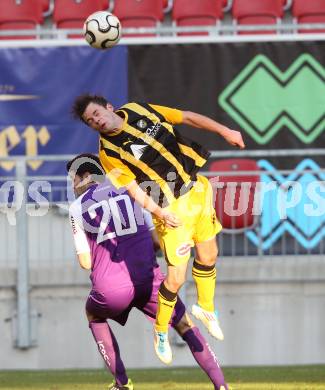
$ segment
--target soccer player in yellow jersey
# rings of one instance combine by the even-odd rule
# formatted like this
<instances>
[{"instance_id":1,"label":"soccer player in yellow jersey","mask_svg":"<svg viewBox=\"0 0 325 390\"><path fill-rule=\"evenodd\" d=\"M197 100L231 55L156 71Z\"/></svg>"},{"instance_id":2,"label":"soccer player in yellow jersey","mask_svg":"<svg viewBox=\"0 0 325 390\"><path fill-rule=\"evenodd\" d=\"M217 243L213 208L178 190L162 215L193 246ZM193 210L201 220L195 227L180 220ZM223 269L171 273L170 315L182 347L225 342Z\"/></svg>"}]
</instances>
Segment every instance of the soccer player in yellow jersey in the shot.
<instances>
[{"instance_id":1,"label":"soccer player in yellow jersey","mask_svg":"<svg viewBox=\"0 0 325 390\"><path fill-rule=\"evenodd\" d=\"M100 134L100 146L99 155L101 163L110 179L116 187L126 187L131 197L152 213L163 253L167 262L167 277L160 286L158 298L158 309L155 326L155 349L160 360L167 364L172 361L172 354L168 339L168 324L177 299L177 293L185 281L187 264L190 257L191 248L195 246L195 258L192 269L192 274L197 287L198 301L192 308L192 314L203 322L212 336L220 340L224 337L218 321L218 315L214 307L214 299L216 272L217 245L215 236L221 229L221 224L217 221L213 204L211 184L206 178L197 174L208 158L209 154L202 146L180 135L174 125L183 124L213 132L222 137L230 144L241 148L245 146L240 132L232 130L209 118L200 114L151 104L134 102L126 104L116 110L103 96L82 95L76 99L73 108L74 115Z\"/></svg>"}]
</instances>

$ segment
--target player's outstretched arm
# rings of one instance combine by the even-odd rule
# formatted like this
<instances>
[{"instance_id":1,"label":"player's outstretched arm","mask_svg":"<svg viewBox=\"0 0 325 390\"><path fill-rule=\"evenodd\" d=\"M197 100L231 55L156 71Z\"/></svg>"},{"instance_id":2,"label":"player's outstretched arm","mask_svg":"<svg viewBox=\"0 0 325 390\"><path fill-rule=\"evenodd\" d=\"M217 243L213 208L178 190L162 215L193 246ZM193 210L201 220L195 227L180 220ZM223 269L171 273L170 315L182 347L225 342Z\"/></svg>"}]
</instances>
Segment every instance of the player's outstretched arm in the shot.
<instances>
[{"instance_id":1,"label":"player's outstretched arm","mask_svg":"<svg viewBox=\"0 0 325 390\"><path fill-rule=\"evenodd\" d=\"M241 149L245 148L245 146L241 133L238 131L230 129L227 127L208 117L194 112L188 111L183 111L183 118L182 123L190 126L207 130L217 134L223 137L228 143Z\"/></svg>"},{"instance_id":2,"label":"player's outstretched arm","mask_svg":"<svg viewBox=\"0 0 325 390\"><path fill-rule=\"evenodd\" d=\"M158 218L164 220L167 227L174 228L180 226L181 222L177 216L156 204L154 200L144 192L134 179L127 187L126 187L130 196L139 203L142 207L146 209Z\"/></svg>"}]
</instances>

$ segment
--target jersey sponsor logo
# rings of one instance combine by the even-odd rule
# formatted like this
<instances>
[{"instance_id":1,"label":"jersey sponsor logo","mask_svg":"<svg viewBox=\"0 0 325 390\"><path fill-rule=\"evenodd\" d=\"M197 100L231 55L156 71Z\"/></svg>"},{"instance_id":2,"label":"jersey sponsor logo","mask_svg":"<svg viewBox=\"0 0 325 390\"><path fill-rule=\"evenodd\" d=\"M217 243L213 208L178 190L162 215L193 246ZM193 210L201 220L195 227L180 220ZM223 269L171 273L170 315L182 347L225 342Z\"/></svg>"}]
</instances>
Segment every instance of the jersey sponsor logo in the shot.
<instances>
[{"instance_id":1,"label":"jersey sponsor logo","mask_svg":"<svg viewBox=\"0 0 325 390\"><path fill-rule=\"evenodd\" d=\"M148 143L149 145L151 142L151 138L155 138L161 126L161 123L159 122L157 123L151 127L150 127L146 130L145 135L144 142Z\"/></svg>"},{"instance_id":2,"label":"jersey sponsor logo","mask_svg":"<svg viewBox=\"0 0 325 390\"><path fill-rule=\"evenodd\" d=\"M142 156L147 145L142 145L134 144L130 146L130 148L134 156L137 160L140 160Z\"/></svg>"},{"instance_id":3,"label":"jersey sponsor logo","mask_svg":"<svg viewBox=\"0 0 325 390\"><path fill-rule=\"evenodd\" d=\"M179 256L184 256L188 254L191 249L191 245L188 243L184 243L186 244L183 244L176 249L176 255Z\"/></svg>"}]
</instances>

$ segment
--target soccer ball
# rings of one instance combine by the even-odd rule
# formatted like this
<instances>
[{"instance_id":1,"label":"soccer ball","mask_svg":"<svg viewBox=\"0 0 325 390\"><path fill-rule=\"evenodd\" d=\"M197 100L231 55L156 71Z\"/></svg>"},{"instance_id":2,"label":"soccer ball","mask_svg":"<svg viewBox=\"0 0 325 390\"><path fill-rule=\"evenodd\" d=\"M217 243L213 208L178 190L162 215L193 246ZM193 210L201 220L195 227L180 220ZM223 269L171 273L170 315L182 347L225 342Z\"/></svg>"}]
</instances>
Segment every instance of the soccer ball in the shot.
<instances>
[{"instance_id":1,"label":"soccer ball","mask_svg":"<svg viewBox=\"0 0 325 390\"><path fill-rule=\"evenodd\" d=\"M107 49L112 47L116 45L119 41L121 37L121 24L118 18L114 15L106 11L99 11L89 15L85 22L83 29L85 38L89 45L95 48L100 49Z\"/></svg>"}]
</instances>

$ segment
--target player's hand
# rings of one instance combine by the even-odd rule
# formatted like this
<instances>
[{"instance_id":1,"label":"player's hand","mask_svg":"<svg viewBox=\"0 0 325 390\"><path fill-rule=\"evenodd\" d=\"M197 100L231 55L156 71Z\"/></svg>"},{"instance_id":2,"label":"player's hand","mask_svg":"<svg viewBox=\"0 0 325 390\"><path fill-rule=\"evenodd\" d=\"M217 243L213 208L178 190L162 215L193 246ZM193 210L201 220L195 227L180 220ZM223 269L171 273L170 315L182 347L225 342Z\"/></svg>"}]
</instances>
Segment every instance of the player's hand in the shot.
<instances>
[{"instance_id":1,"label":"player's hand","mask_svg":"<svg viewBox=\"0 0 325 390\"><path fill-rule=\"evenodd\" d=\"M239 148L244 150L245 146L241 133L238 131L229 129L226 134L224 138L229 144Z\"/></svg>"},{"instance_id":2,"label":"player's hand","mask_svg":"<svg viewBox=\"0 0 325 390\"><path fill-rule=\"evenodd\" d=\"M161 217L164 222L166 227L171 228L175 228L181 226L182 223L181 222L179 218L173 213L169 211L165 210L163 210L162 215L162 217Z\"/></svg>"}]
</instances>

